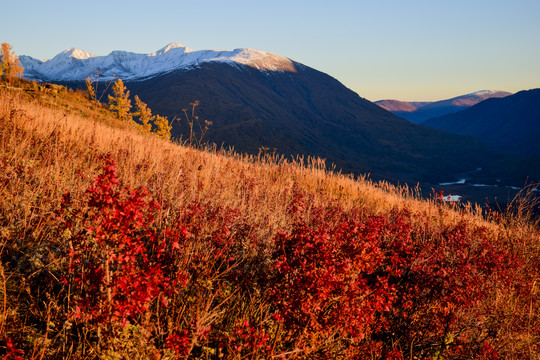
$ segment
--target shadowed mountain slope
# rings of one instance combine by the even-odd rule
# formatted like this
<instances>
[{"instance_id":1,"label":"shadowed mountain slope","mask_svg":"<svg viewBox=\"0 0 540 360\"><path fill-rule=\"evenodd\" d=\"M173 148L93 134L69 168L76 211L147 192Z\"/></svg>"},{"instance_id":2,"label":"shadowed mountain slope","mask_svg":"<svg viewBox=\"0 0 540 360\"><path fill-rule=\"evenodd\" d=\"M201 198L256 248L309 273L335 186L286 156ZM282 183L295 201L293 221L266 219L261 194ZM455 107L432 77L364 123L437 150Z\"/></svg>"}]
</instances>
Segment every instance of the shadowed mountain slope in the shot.
<instances>
[{"instance_id":1,"label":"shadowed mountain slope","mask_svg":"<svg viewBox=\"0 0 540 360\"><path fill-rule=\"evenodd\" d=\"M371 173L373 178L395 181L416 181L443 177L449 174L479 167L494 156L487 148L471 138L450 135L443 132L412 124L362 98L328 75L297 63L293 71L264 71L241 65L232 66L224 63L206 63L192 69L175 71L142 81L125 82L128 88L145 102L157 113L176 119L173 124L173 136L186 138L187 130L182 111L194 100L200 100L200 120L208 119L214 123L204 138L209 141L234 147L240 151L256 153L264 146L286 155L304 154L323 157L345 171L357 173Z\"/></svg>"},{"instance_id":2,"label":"shadowed mountain slope","mask_svg":"<svg viewBox=\"0 0 540 360\"><path fill-rule=\"evenodd\" d=\"M426 121L423 125L458 134L474 136L491 145L509 151L524 155L540 155L540 89L519 92L509 97L497 99L489 99L463 111Z\"/></svg>"}]
</instances>

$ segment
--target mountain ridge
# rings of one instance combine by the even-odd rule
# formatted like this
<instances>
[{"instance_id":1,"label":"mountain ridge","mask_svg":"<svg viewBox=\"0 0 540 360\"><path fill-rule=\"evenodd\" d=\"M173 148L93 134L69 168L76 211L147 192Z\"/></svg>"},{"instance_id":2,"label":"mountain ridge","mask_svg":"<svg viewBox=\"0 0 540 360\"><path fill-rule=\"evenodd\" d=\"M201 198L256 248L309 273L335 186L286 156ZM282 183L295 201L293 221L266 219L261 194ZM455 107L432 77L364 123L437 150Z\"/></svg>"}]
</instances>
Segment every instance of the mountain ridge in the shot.
<instances>
[{"instance_id":1,"label":"mountain ridge","mask_svg":"<svg viewBox=\"0 0 540 360\"><path fill-rule=\"evenodd\" d=\"M500 98L512 95L512 93L499 90L481 90L447 99L436 101L426 101L428 102L419 101L381 100L375 102L375 103L398 116L406 119L416 124L420 124L429 119L460 111L468 108L490 98Z\"/></svg>"},{"instance_id":2,"label":"mountain ridge","mask_svg":"<svg viewBox=\"0 0 540 360\"><path fill-rule=\"evenodd\" d=\"M88 78L94 78L99 70L99 79L110 80L118 77L124 80L136 80L154 76L179 69L195 67L207 62L223 62L247 65L264 71L295 71L292 60L282 56L264 51L245 48L239 48L231 51L225 50L194 50L185 46L178 42L173 42L154 52L145 54L116 50L105 56L99 56L77 48L70 48L60 53L51 59L43 61L24 55L19 57L24 70L24 76L29 79L43 81L78 81Z\"/></svg>"},{"instance_id":3,"label":"mountain ridge","mask_svg":"<svg viewBox=\"0 0 540 360\"><path fill-rule=\"evenodd\" d=\"M523 90L508 97L488 99L462 111L435 118L430 119L422 123L423 125L461 135L473 136L493 146L524 155L533 155L540 156L540 146L537 140L540 135L540 111L537 105L540 103L540 89Z\"/></svg>"}]
</instances>

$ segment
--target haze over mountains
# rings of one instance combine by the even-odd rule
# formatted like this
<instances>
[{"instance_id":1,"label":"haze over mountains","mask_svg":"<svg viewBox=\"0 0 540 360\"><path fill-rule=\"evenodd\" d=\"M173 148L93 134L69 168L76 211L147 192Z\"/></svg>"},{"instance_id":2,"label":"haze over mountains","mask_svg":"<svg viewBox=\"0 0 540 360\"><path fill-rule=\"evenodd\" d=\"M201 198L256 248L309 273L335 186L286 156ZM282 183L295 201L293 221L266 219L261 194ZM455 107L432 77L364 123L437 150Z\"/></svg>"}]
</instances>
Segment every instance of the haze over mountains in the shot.
<instances>
[{"instance_id":1,"label":"haze over mountains","mask_svg":"<svg viewBox=\"0 0 540 360\"><path fill-rule=\"evenodd\" d=\"M396 100L384 100L376 101L375 103L398 116L408 120L414 123L419 124L429 119L464 110L485 100L491 98L502 98L511 95L510 92L494 90L483 90L459 96L449 99L431 102L408 102Z\"/></svg>"},{"instance_id":2,"label":"haze over mountains","mask_svg":"<svg viewBox=\"0 0 540 360\"><path fill-rule=\"evenodd\" d=\"M82 87L82 80L100 71L100 92L106 81L120 76L133 95L137 94L156 113L167 116L172 120L173 137L185 139L187 132L182 110L195 100L200 100L199 118L214 122L204 140L233 147L240 152L256 153L263 147L287 155L303 154L323 157L344 171L359 174L369 173L376 180L382 179L398 182L406 181L414 184L419 181L436 182L455 174L488 167L504 155L472 137L455 135L411 123L364 99L330 76L285 57L258 50L238 49L231 51L202 50L194 51L176 42L150 54L138 54L116 51L107 56L96 56L81 50L71 49L48 61L42 61L24 56L20 57L27 78L62 83L72 87Z\"/></svg>"}]
</instances>

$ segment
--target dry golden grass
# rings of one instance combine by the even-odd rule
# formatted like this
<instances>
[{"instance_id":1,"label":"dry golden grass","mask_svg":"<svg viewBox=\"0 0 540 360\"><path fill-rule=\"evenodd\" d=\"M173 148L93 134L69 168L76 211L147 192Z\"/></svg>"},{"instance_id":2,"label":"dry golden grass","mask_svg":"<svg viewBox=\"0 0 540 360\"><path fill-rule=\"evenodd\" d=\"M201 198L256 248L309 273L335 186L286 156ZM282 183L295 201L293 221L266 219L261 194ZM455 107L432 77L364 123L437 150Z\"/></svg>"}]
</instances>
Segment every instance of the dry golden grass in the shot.
<instances>
[{"instance_id":1,"label":"dry golden grass","mask_svg":"<svg viewBox=\"0 0 540 360\"><path fill-rule=\"evenodd\" d=\"M259 156L238 154L233 151L210 149L203 151L162 140L141 130L137 125L120 122L102 106L86 99L82 94L55 89L44 89L41 85L25 84L24 89L0 87L0 114L2 133L0 148L1 173L0 193L2 200L0 215L3 219L0 235L10 231L23 231L36 240L47 235L45 229L64 192L82 193L96 174L100 165L99 156L110 153L118 165L118 169L124 182L134 187L145 186L164 204L176 207L198 198L211 198L214 203L239 210L254 223L263 224L261 238L269 238L276 229L289 227L285 209L290 199L292 184L296 183L312 196L314 206L335 203L344 208L365 207L376 213L385 213L394 208L407 209L413 213L432 219L435 225L449 225L464 220L476 225L488 228L492 236L524 248L539 239L537 224L531 224L526 216L512 216L501 222L486 221L484 211L476 204L467 204L457 209L421 198L419 189L396 187L385 182L375 183L364 177L357 178L328 171L324 160L310 157L285 158L274 155ZM514 204L520 215L526 212L522 202Z\"/></svg>"},{"instance_id":2,"label":"dry golden grass","mask_svg":"<svg viewBox=\"0 0 540 360\"><path fill-rule=\"evenodd\" d=\"M199 197L211 197L216 203L237 209L257 223L266 224L265 230L287 227L286 208L293 182L314 196L313 205L322 205L332 201L345 208L364 206L378 213L384 213L393 208L406 208L414 213L423 214L440 224L456 223L464 218L479 225L487 225L495 231L494 227L483 220L480 209L470 205L459 211L420 198L418 189L399 188L386 183L374 183L364 178L356 178L327 171L324 160L313 158L286 159L270 155L264 156L242 155L233 152L213 149L201 151L162 140L155 136L145 134L132 124L120 123L99 106L75 94L46 92L28 93L0 88L0 115L4 134L0 154L4 162L4 176L10 172L14 174L0 189L5 200L2 212L12 218L10 227L33 232L38 239L43 225L57 207L64 191L83 192L97 172L99 155L110 153L115 161L125 183L134 186L145 186L164 203L180 205Z\"/></svg>"},{"instance_id":3,"label":"dry golden grass","mask_svg":"<svg viewBox=\"0 0 540 360\"><path fill-rule=\"evenodd\" d=\"M278 229L288 230L292 222L286 212L295 183L312 198L312 206L338 205L345 209L364 207L377 214L386 214L392 209L407 209L418 216L420 224L428 219L436 226L455 224L464 219L475 226L488 228L490 236L508 244L529 262L528 269L537 269L531 276L539 274L540 234L537 224L531 223L526 216L512 216L495 220L487 218L479 206L470 204L457 208L421 198L419 189L401 188L385 183L374 183L363 176L358 178L328 171L324 160L310 157L289 159L271 155L263 156L243 155L230 151L211 148L199 150L166 141L142 131L137 125L119 122L102 106L86 99L80 94L58 89L46 90L34 84L23 84L24 89L0 86L0 241L15 237L32 244L19 244L40 253L40 244L58 235L48 231L65 192L82 195L103 164L98 158L105 154L111 154L123 182L133 187L146 186L161 205L160 220L166 222L175 215L176 209L196 199L211 199L214 205L238 209L249 224L257 224L257 238L270 242ZM512 308L517 303L513 295L500 294L492 300L503 310L512 314L524 310ZM2 267L0 271L0 306L5 310L0 322L0 336L6 319L6 276ZM529 357L534 358L539 351L531 342L535 335L521 334L519 349L530 348ZM522 321L539 324L536 299L530 298L530 309ZM512 334L512 324L508 323L503 331ZM539 279L532 282L540 289ZM540 295L537 288L532 294ZM519 214L527 214L523 208Z\"/></svg>"}]
</instances>

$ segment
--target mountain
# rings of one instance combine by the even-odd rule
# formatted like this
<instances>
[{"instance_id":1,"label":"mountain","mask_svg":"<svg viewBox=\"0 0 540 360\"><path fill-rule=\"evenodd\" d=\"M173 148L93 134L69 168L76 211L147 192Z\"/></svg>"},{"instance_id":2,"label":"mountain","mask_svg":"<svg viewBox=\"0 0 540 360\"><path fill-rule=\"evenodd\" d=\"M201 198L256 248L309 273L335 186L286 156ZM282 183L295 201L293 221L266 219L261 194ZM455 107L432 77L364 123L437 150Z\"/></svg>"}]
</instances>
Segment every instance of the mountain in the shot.
<instances>
[{"instance_id":1,"label":"mountain","mask_svg":"<svg viewBox=\"0 0 540 360\"><path fill-rule=\"evenodd\" d=\"M526 90L507 97L489 99L460 112L428 120L423 125L458 134L473 136L493 146L522 155L533 155L540 156L540 111L540 89Z\"/></svg>"},{"instance_id":2,"label":"mountain","mask_svg":"<svg viewBox=\"0 0 540 360\"><path fill-rule=\"evenodd\" d=\"M287 58L262 51L247 49L228 51L203 50L193 51L176 42L156 52L147 55L116 51L105 57L97 57L81 51L67 51L48 61L42 62L26 58L21 59L27 77L65 83L72 87L82 87L82 80L89 75L89 68L100 71L100 92L105 87L105 79L112 79L114 74L121 77L132 95L136 94L157 113L167 116L172 122L174 137L186 139L188 131L182 110L195 100L200 100L199 118L210 120L213 125L203 139L223 146L232 146L238 151L257 154L263 146L286 156L300 154L323 157L344 171L359 174L370 173L374 180L407 181L416 184L419 180L438 181L452 174L482 167L498 155L473 138L454 135L414 124L402 119L361 97L330 76Z\"/></svg>"},{"instance_id":3,"label":"mountain","mask_svg":"<svg viewBox=\"0 0 540 360\"><path fill-rule=\"evenodd\" d=\"M456 112L466 109L487 99L492 98L502 98L511 95L509 92L493 90L484 90L444 100L433 102L407 102L396 100L382 100L375 102L378 105L400 117L404 118L414 123L421 123L431 118L437 117Z\"/></svg>"},{"instance_id":4,"label":"mountain","mask_svg":"<svg viewBox=\"0 0 540 360\"><path fill-rule=\"evenodd\" d=\"M109 80L119 77L125 81L146 78L169 72L174 70L192 68L208 62L224 62L233 65L238 64L247 65L260 70L276 71L283 70L292 70L292 61L281 56L262 51L250 49L236 49L232 51L207 50L195 51L177 42L174 42L153 53L147 54L140 54L123 51L114 51L106 56L97 56L85 51L75 48L69 49L46 61L41 61L28 56L20 56L21 63L24 68L24 76L29 79L33 79L41 81L78 81L89 77L94 78L99 70L99 80Z\"/></svg>"},{"instance_id":5,"label":"mountain","mask_svg":"<svg viewBox=\"0 0 540 360\"><path fill-rule=\"evenodd\" d=\"M206 63L194 69L176 71L142 81L126 82L127 87L158 113L181 120L173 122L173 133L177 136L188 133L180 111L195 99L200 101L200 118L214 122L207 135L207 140L246 152L257 153L262 145L288 155L307 154L323 157L348 172L371 173L374 178L382 179L418 181L419 176L428 178L466 169L473 169L484 160L489 151L471 138L459 137L412 124L393 115L361 97L330 76L298 63L294 63L294 71L262 72L250 67L230 66L224 63Z\"/></svg>"}]
</instances>

